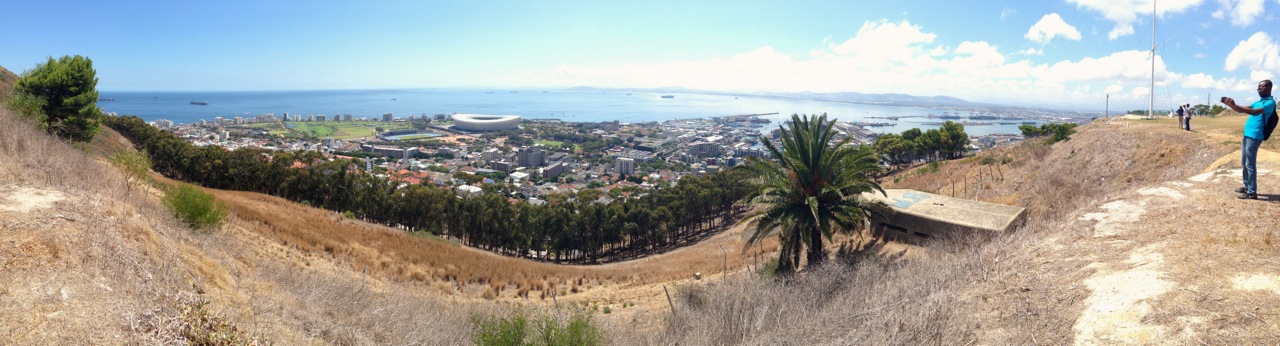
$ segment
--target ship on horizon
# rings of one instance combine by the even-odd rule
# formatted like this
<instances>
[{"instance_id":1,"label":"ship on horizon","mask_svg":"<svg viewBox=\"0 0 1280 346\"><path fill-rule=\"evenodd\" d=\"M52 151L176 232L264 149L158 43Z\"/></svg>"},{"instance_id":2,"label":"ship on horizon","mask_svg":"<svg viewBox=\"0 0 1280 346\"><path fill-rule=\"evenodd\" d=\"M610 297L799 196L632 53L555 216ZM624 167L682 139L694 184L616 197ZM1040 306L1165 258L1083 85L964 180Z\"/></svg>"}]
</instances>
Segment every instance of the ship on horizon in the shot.
<instances>
[{"instance_id":1,"label":"ship on horizon","mask_svg":"<svg viewBox=\"0 0 1280 346\"><path fill-rule=\"evenodd\" d=\"M206 101L190 101L190 104L193 105L208 105L208 102Z\"/></svg>"}]
</instances>

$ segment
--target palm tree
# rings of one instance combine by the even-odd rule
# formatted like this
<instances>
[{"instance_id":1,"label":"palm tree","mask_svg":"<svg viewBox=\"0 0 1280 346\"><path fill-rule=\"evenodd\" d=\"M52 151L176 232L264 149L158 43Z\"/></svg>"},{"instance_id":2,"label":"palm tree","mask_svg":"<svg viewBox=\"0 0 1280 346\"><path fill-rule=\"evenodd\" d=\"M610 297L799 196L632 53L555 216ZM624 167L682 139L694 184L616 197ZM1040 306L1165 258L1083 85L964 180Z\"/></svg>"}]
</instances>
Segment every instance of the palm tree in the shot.
<instances>
[{"instance_id":1,"label":"palm tree","mask_svg":"<svg viewBox=\"0 0 1280 346\"><path fill-rule=\"evenodd\" d=\"M793 115L786 127L781 126L781 147L763 136L760 140L773 156L774 160L751 158L744 168L753 173L759 185L746 199L755 210L743 221L754 231L746 246L751 246L776 232L780 237L781 249L777 272L785 275L798 270L800 255L807 247L807 262L811 265L820 263L825 257L823 242L830 239L834 232L851 232L864 226L873 212L878 213L888 208L884 203L863 199L860 195L865 192L885 192L871 176L880 170L878 157L870 147L849 145L851 137L832 145L835 135L834 122L824 114L820 116L805 116Z\"/></svg>"}]
</instances>

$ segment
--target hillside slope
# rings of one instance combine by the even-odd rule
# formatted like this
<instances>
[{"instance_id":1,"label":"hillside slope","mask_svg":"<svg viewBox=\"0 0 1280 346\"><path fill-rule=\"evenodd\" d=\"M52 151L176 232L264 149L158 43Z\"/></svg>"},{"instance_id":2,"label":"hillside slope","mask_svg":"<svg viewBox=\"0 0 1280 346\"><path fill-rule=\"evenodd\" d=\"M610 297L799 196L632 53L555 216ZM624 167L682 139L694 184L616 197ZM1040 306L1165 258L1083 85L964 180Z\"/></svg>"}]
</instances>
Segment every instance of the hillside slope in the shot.
<instances>
[{"instance_id":1,"label":"hillside slope","mask_svg":"<svg viewBox=\"0 0 1280 346\"><path fill-rule=\"evenodd\" d=\"M1260 182L1263 201L1238 201L1230 191L1239 185L1238 142L1241 115L1195 121L1196 132L1175 131L1173 120L1097 122L1083 126L1072 140L1049 146L1027 143L904 173L886 180L886 187L914 189L1027 207L1031 215L1025 228L981 242L962 239L918 250L908 261L871 256L850 267L830 266L781 283L749 276L777 245L742 251L741 229L732 229L695 245L648 258L599 266L561 266L508 258L452 244L449 240L410 234L260 194L211 190L234 214L226 228L206 234L183 228L158 205L156 188L129 187L103 158L130 146L121 136L106 129L85 153L30 128L0 110L0 219L0 344L97 344L189 342L210 331L229 332L243 342L258 338L281 344L470 344L470 317L502 310L506 302L537 309L574 305L595 310L616 344L818 344L1263 343L1280 336L1275 313L1280 311L1280 242L1273 216L1280 213L1280 141L1265 142ZM727 269L732 275L692 280L691 272L717 274Z\"/></svg>"},{"instance_id":2,"label":"hillside slope","mask_svg":"<svg viewBox=\"0 0 1280 346\"><path fill-rule=\"evenodd\" d=\"M264 341L283 344L468 344L470 313L485 306L446 308L436 294L415 286L391 284L336 264L332 259L273 244L237 226L250 223L233 216L226 228L210 233L196 233L177 222L158 202L159 191L156 187L128 186L102 155L129 147L122 137L106 128L90 146L92 155L46 135L0 108L0 127L6 130L0 138L0 250L0 345L201 343L219 340L240 344Z\"/></svg>"},{"instance_id":3,"label":"hillside slope","mask_svg":"<svg viewBox=\"0 0 1280 346\"><path fill-rule=\"evenodd\" d=\"M1071 140L1049 146L1032 142L994 150L970 158L923 167L888 179L888 187L904 187L1027 207L1030 216L1024 228L986 240L948 239L933 243L923 258L901 261L867 258L855 266L832 266L782 286L745 278L680 295L684 314L666 326L666 333L631 339L634 343L669 344L749 343L754 344L1267 344L1280 336L1276 315L1280 308L1280 273L1274 269L1280 260L1275 215L1280 215L1280 164L1276 141L1267 142L1260 157L1262 200L1237 200L1233 191L1240 183L1238 143L1244 116L1234 115L1193 121L1194 132L1178 131L1173 119L1095 122L1081 127Z\"/></svg>"},{"instance_id":4,"label":"hillside slope","mask_svg":"<svg viewBox=\"0 0 1280 346\"><path fill-rule=\"evenodd\" d=\"M19 78L19 76L1 66L0 67L0 101L3 101L14 89L16 83Z\"/></svg>"}]
</instances>

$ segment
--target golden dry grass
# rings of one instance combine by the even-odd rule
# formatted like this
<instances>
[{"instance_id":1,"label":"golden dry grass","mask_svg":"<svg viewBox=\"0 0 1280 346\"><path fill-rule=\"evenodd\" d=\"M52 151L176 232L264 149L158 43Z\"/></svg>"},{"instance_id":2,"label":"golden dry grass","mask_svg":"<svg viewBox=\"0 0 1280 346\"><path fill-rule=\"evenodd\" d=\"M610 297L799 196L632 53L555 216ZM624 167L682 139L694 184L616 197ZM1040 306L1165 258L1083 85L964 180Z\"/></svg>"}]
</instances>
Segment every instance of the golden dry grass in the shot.
<instances>
[{"instance_id":1,"label":"golden dry grass","mask_svg":"<svg viewBox=\"0 0 1280 346\"><path fill-rule=\"evenodd\" d=\"M727 257L728 269L735 270L757 263L763 253L774 251L777 244L769 243L743 251L739 228L692 246L638 260L591 266L559 265L507 257L458 245L445 239L423 235L412 235L399 230L343 218L340 214L306 207L275 197L255 193L209 190L227 204L238 220L236 227L259 235L304 255L322 257L342 264L348 268L398 282L421 284L436 288L447 295L457 294L465 298L484 296L541 300L549 299L553 290L561 297L602 287L636 287L692 277L696 271L707 275L723 272Z\"/></svg>"},{"instance_id":2,"label":"golden dry grass","mask_svg":"<svg viewBox=\"0 0 1280 346\"><path fill-rule=\"evenodd\" d=\"M200 236L181 227L155 202L158 190L131 189L101 158L128 145L108 130L83 151L22 127L6 114L0 114L0 128L12 129L0 144L0 261L0 344L99 344L179 342L184 308L208 300L208 312L250 336L281 344L469 344L471 318L520 306L538 308L577 306L595 310L616 344L1056 344L1081 342L1080 325L1100 291L1089 284L1104 274L1151 268L1177 288L1141 301L1153 308L1138 321L1176 343L1264 343L1280 335L1273 317L1280 308L1280 274L1269 269L1280 263L1277 228L1267 226L1280 211L1280 174L1261 178L1265 200L1243 206L1227 192L1239 179L1218 170L1234 169L1241 115L1195 120L1195 132L1176 131L1173 120L1129 120L1084 125L1072 140L1051 146L1027 143L944 164L934 173L907 172L885 187L910 188L1027 207L1030 217L1024 229L985 240L953 239L916 252L905 260L818 268L784 284L744 274L776 249L776 243L742 252L741 229L733 229L691 246L644 259L596 266L563 266L509 258L456 245L444 239L413 235L259 194L210 190L233 211L230 223L218 232ZM1082 217L1116 201L1144 206L1141 222L1120 223L1114 235L1098 236L1097 222ZM1156 187L1187 195L1186 199L1158 198L1147 194ZM1162 254L1161 261L1127 262L1143 251ZM981 165L983 155L1010 159L1006 165ZM1184 183L1188 177L1208 171L1214 178L1206 182ZM663 288L673 293L675 312L668 307ZM1280 164L1264 163L1263 168L1280 171ZM1277 152L1278 140L1262 147Z\"/></svg>"},{"instance_id":3,"label":"golden dry grass","mask_svg":"<svg viewBox=\"0 0 1280 346\"><path fill-rule=\"evenodd\" d=\"M177 315L177 297L202 282L189 274L189 268L174 247L189 239L148 197L127 190L123 179L105 163L18 120L0 106L0 127L6 131L0 142L0 205L0 272L0 344L60 344L160 342L171 338L171 331L153 327L155 321Z\"/></svg>"},{"instance_id":4,"label":"golden dry grass","mask_svg":"<svg viewBox=\"0 0 1280 346\"><path fill-rule=\"evenodd\" d=\"M100 344L179 344L193 342L193 335L221 331L239 335L237 344L265 341L291 345L314 344L431 344L452 345L470 343L469 315L486 314L498 307L480 304L460 305L445 302L433 291L410 285L390 285L376 276L364 276L318 256L307 257L295 251L296 263L257 254L289 251L235 225L246 223L240 220L214 234L198 234L182 226L158 202L159 189L128 189L124 178L104 162L103 156L120 147L121 137L108 129L83 150L48 136L17 119L0 106L0 128L7 129L0 142L0 230L0 345Z\"/></svg>"},{"instance_id":5,"label":"golden dry grass","mask_svg":"<svg viewBox=\"0 0 1280 346\"><path fill-rule=\"evenodd\" d=\"M953 241L933 244L924 256L892 264L825 268L785 285L744 278L726 284L691 287L662 334L626 334L628 343L661 344L712 344L716 343L775 344L1032 344L1100 343L1257 344L1273 342L1279 333L1274 316L1280 309L1280 277L1272 268L1280 261L1274 215L1280 214L1279 175L1265 175L1260 179L1265 201L1238 201L1230 190L1239 185L1238 172L1211 174L1208 180L1188 180L1223 158L1221 168L1238 168L1238 138L1226 141L1243 122L1242 116L1227 116L1192 124L1197 132L1176 131L1172 120L1101 122L1083 126L1073 140L1052 146L1025 144L981 154L1014 159L1002 168L1005 179L989 178L990 168L970 159L945 163L934 173L908 173L892 186L921 189L964 196L964 176L974 185L979 173L987 177L981 188L968 188L969 197L1026 206L1031 215L1025 228L980 243ZM1137 214L1113 216L1121 221L1095 221L1096 214L1113 215L1100 205L1127 204ZM1116 292L1154 292L1150 298L1128 298ZM1279 161L1263 162L1263 170L1280 170Z\"/></svg>"}]
</instances>

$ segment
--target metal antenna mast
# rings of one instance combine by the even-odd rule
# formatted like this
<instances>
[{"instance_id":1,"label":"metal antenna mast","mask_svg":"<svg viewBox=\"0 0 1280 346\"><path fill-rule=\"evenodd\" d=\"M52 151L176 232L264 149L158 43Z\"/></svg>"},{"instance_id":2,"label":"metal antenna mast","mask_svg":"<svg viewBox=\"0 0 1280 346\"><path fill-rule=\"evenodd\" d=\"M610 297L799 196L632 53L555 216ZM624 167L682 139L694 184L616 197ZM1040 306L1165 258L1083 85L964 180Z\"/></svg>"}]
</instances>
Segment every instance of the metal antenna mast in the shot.
<instances>
[{"instance_id":1,"label":"metal antenna mast","mask_svg":"<svg viewBox=\"0 0 1280 346\"><path fill-rule=\"evenodd\" d=\"M1151 71L1150 92L1148 113L1148 119L1153 118L1154 104L1154 86L1155 70L1156 48L1156 21L1158 17L1155 0L1153 0L1152 40L1151 57Z\"/></svg>"}]
</instances>

